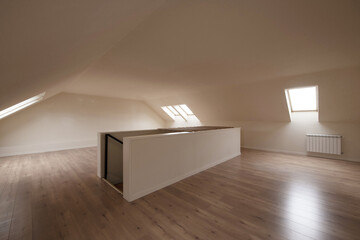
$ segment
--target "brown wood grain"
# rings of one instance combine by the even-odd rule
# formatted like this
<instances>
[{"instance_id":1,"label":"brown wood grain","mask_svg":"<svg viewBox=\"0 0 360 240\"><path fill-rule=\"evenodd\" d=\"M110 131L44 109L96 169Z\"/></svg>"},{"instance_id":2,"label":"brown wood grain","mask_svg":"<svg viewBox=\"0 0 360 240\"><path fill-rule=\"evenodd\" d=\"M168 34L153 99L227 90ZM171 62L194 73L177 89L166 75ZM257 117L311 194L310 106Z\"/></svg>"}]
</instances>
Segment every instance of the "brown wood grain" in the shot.
<instances>
[{"instance_id":1,"label":"brown wood grain","mask_svg":"<svg viewBox=\"0 0 360 240\"><path fill-rule=\"evenodd\" d=\"M242 155L135 201L131 203L126 202L118 192L96 176L96 148L81 149L19 156L0 158L0 239L129 239L254 239L258 240L267 239L313 239L317 240L346 239L352 240L360 239L360 164L351 162L318 158L273 153L243 149Z\"/></svg>"}]
</instances>

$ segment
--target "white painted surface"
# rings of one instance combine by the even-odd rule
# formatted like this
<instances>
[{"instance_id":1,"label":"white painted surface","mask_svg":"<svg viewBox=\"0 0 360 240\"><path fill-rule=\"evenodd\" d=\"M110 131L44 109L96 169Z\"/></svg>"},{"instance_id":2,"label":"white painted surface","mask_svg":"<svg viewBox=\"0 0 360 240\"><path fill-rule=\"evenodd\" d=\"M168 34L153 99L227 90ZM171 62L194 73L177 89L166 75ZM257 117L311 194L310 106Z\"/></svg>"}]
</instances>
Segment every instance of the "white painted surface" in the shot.
<instances>
[{"instance_id":1,"label":"white painted surface","mask_svg":"<svg viewBox=\"0 0 360 240\"><path fill-rule=\"evenodd\" d=\"M124 137L124 198L129 201L132 201L171 184L211 167L228 160L236 156L240 155L240 128L231 128L227 129L223 129L204 131L175 133L145 136L129 137Z\"/></svg>"},{"instance_id":2,"label":"white painted surface","mask_svg":"<svg viewBox=\"0 0 360 240\"><path fill-rule=\"evenodd\" d=\"M241 139L242 147L251 149L302 155L306 155L360 162L360 124L356 122L336 123L338 122L318 122L317 112L299 112L293 114L291 122L248 121L209 121L201 122L201 125L215 125L241 127ZM306 152L306 133L336 134L343 136L342 141L342 150L343 154L339 155ZM172 122L167 127L186 127L187 124L184 120L183 124Z\"/></svg>"},{"instance_id":3,"label":"white painted surface","mask_svg":"<svg viewBox=\"0 0 360 240\"><path fill-rule=\"evenodd\" d=\"M105 134L110 134L114 137L122 141L124 137L150 135L163 133L163 130L153 129L144 130L113 132L106 132L98 133L98 144L97 157L98 161L97 176L101 178L105 177L105 173L104 169L105 165ZM108 167L115 166L115 170L114 168L110 170L114 175L122 176L123 172L122 163L123 150L123 146L115 141L110 139L108 143ZM112 183L111 179L106 179ZM121 164L121 166L117 165ZM109 170L108 173L109 174Z\"/></svg>"},{"instance_id":4,"label":"white painted surface","mask_svg":"<svg viewBox=\"0 0 360 240\"><path fill-rule=\"evenodd\" d=\"M63 93L31 106L5 118L0 120L0 157L5 156L61 150L67 149L96 146L97 132L145 129L163 127L164 122L157 114L141 101L127 100L123 99Z\"/></svg>"}]
</instances>

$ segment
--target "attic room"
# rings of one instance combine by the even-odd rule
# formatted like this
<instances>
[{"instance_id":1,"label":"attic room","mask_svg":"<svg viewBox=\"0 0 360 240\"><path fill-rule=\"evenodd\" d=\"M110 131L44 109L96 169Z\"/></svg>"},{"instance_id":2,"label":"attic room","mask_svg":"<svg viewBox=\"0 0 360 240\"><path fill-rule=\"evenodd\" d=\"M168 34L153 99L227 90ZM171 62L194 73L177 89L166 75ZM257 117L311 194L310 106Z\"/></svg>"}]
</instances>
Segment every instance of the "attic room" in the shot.
<instances>
[{"instance_id":1,"label":"attic room","mask_svg":"<svg viewBox=\"0 0 360 240\"><path fill-rule=\"evenodd\" d=\"M142 239L271 239L282 240L359 239L360 231L360 0L275 0L271 1L261 0L106 0L18 1L2 0L0 7L0 240L19 239Z\"/></svg>"}]
</instances>

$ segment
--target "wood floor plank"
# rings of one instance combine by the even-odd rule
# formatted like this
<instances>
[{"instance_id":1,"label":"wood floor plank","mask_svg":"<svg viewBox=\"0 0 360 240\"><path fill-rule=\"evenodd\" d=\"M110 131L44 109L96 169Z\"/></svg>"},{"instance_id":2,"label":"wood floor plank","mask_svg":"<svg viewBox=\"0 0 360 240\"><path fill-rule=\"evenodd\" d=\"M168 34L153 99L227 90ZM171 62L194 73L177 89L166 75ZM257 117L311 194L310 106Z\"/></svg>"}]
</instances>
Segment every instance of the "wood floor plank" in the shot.
<instances>
[{"instance_id":1,"label":"wood floor plank","mask_svg":"<svg viewBox=\"0 0 360 240\"><path fill-rule=\"evenodd\" d=\"M241 157L237 157L135 201L131 203L126 202L121 195L96 176L96 148L86 148L73 150L0 158L0 240L17 239L87 239L122 239L126 240L177 239L181 240L194 239L245 239L262 240L266 239L285 240L331 240L336 239L353 240L360 239L360 163L273 153L243 149Z\"/></svg>"}]
</instances>

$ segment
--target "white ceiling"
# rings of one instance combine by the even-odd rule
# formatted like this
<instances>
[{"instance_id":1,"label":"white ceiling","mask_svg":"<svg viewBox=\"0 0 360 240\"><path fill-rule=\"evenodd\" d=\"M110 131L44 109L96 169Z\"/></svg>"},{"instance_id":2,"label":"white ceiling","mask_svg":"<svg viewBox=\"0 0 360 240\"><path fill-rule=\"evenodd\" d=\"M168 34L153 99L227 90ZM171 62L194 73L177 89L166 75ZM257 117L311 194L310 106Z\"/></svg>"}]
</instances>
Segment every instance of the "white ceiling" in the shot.
<instances>
[{"instance_id":1,"label":"white ceiling","mask_svg":"<svg viewBox=\"0 0 360 240\"><path fill-rule=\"evenodd\" d=\"M104 1L92 0L56 0L48 1L42 0L22 1L0 0L0 109L1 109L47 90L47 97L63 90L63 85L85 70L92 63L102 56L140 23L160 7L166 0L108 0Z\"/></svg>"},{"instance_id":2,"label":"white ceiling","mask_svg":"<svg viewBox=\"0 0 360 240\"><path fill-rule=\"evenodd\" d=\"M360 1L356 0L248 0L244 1L226 0L172 0L113 0L45 1L35 0L30 2L1 1L0 6L0 109L47 90L48 97L62 91L85 94L144 100L156 109L160 105L180 98L183 104L197 98L195 106L205 118L213 118L221 108L228 120L289 120L283 97L278 95L286 84L277 84L271 93L264 92L265 96L255 96L243 89L253 89L248 85L294 78L313 73L328 72L360 66ZM253 110L256 106L241 105L236 109L223 107L236 101L257 102L261 98L273 112L268 115ZM213 106L205 107L209 99L214 102ZM236 89L245 91L240 98ZM219 88L226 89L217 94ZM351 79L351 84L357 80Z\"/></svg>"},{"instance_id":3,"label":"white ceiling","mask_svg":"<svg viewBox=\"0 0 360 240\"><path fill-rule=\"evenodd\" d=\"M270 80L309 73L360 65L360 1L308 1L304 0L290 1L279 0L275 1L228 1L169 1L158 13L153 15L130 33L67 87L67 91L71 92L140 99L145 100L201 90L205 87L215 87L240 84L246 82Z\"/></svg>"}]
</instances>

